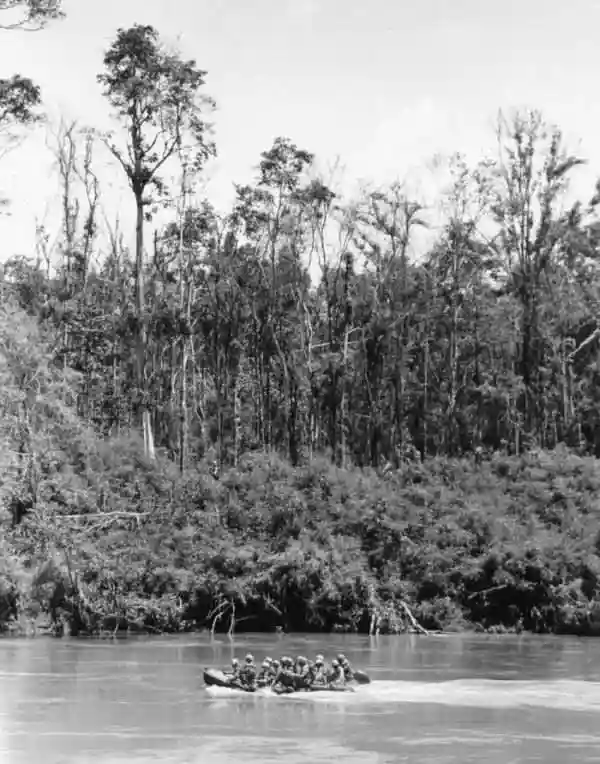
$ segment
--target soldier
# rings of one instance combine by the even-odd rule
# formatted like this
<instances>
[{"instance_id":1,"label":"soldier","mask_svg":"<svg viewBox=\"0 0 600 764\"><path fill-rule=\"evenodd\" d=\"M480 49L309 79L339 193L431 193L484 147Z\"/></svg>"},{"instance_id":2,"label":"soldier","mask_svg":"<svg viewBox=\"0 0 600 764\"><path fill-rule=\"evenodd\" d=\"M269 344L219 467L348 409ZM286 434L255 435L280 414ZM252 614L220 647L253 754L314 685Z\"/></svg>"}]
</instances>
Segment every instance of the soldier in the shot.
<instances>
[{"instance_id":1,"label":"soldier","mask_svg":"<svg viewBox=\"0 0 600 764\"><path fill-rule=\"evenodd\" d=\"M316 657L315 663L312 682L313 686L325 687L328 682L328 676L325 664L324 658L321 654Z\"/></svg>"},{"instance_id":2,"label":"soldier","mask_svg":"<svg viewBox=\"0 0 600 764\"><path fill-rule=\"evenodd\" d=\"M239 673L239 684L243 689L252 690L256 688L256 677L257 673L253 655L249 653L246 655L244 665Z\"/></svg>"},{"instance_id":3,"label":"soldier","mask_svg":"<svg viewBox=\"0 0 600 764\"><path fill-rule=\"evenodd\" d=\"M345 681L352 681L354 677L354 672L352 667L349 661L344 654L339 654L337 659L344 673Z\"/></svg>"},{"instance_id":4,"label":"soldier","mask_svg":"<svg viewBox=\"0 0 600 764\"><path fill-rule=\"evenodd\" d=\"M282 657L280 666L271 688L276 692L280 693L287 692L285 693L293 692L295 687L295 676L293 670L293 661L288 657Z\"/></svg>"},{"instance_id":5,"label":"soldier","mask_svg":"<svg viewBox=\"0 0 600 764\"><path fill-rule=\"evenodd\" d=\"M266 658L262 664L261 669L258 674L256 679L256 683L258 687L265 687L270 686L272 679L271 663Z\"/></svg>"},{"instance_id":6,"label":"soldier","mask_svg":"<svg viewBox=\"0 0 600 764\"><path fill-rule=\"evenodd\" d=\"M298 656L296 662L295 670L296 676L296 689L307 689L310 685L310 669L306 657L302 656Z\"/></svg>"},{"instance_id":7,"label":"soldier","mask_svg":"<svg viewBox=\"0 0 600 764\"><path fill-rule=\"evenodd\" d=\"M338 660L334 659L331 664L331 669L329 673L328 679L328 683L334 685L345 685L345 679L344 672Z\"/></svg>"}]
</instances>

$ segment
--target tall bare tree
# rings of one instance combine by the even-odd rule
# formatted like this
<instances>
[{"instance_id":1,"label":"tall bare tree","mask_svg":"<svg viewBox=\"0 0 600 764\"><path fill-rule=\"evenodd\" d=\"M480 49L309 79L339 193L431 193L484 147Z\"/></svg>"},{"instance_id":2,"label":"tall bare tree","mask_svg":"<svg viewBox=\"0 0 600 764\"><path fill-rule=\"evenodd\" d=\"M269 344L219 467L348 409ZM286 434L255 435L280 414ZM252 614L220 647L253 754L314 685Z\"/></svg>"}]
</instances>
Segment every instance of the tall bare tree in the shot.
<instances>
[{"instance_id":1,"label":"tall bare tree","mask_svg":"<svg viewBox=\"0 0 600 764\"><path fill-rule=\"evenodd\" d=\"M166 189L161 173L168 161L176 157L184 143L192 147L190 162L198 170L214 152L214 146L208 139L209 126L205 120L205 110L214 106L211 99L201 93L207 73L197 68L195 61L184 60L179 54L168 52L160 41L158 33L153 27L138 24L128 29L119 29L115 40L104 56L105 71L97 77L105 95L126 132L125 149L120 148L112 135L106 137L106 144L125 172L134 195L136 210L135 258L136 262L137 358L138 384L146 454L154 459L154 440L151 423L146 374L147 324L145 306L144 271L144 221L151 218L148 208L154 200L152 192L163 195Z\"/></svg>"}]
</instances>

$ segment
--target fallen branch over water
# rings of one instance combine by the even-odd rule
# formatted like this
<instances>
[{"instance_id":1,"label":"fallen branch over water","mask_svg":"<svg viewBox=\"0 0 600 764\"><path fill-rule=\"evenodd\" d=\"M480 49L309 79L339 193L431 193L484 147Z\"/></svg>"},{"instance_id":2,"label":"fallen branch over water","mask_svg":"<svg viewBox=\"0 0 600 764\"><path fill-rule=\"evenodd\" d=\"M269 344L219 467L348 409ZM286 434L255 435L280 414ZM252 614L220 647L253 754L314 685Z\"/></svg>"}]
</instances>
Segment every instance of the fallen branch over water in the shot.
<instances>
[{"instance_id":1,"label":"fallen branch over water","mask_svg":"<svg viewBox=\"0 0 600 764\"><path fill-rule=\"evenodd\" d=\"M235 623L235 604L228 600L220 602L209 614L208 619L212 618L211 631L211 636L214 636L217 625L221 620L229 608L232 612L229 633L232 633Z\"/></svg>"},{"instance_id":2,"label":"fallen branch over water","mask_svg":"<svg viewBox=\"0 0 600 764\"><path fill-rule=\"evenodd\" d=\"M419 624L408 605L403 599L397 602L387 603L383 606L371 605L371 617L369 631L370 636L377 636L382 632L392 634L399 634L407 630L402 622L403 620L398 611L399 608L409 622L413 632L425 635L429 634L428 630Z\"/></svg>"},{"instance_id":3,"label":"fallen branch over water","mask_svg":"<svg viewBox=\"0 0 600 764\"><path fill-rule=\"evenodd\" d=\"M231 609L230 624L228 632L228 637L232 637L235 629L236 619L236 611L235 600L231 605Z\"/></svg>"},{"instance_id":4,"label":"fallen branch over water","mask_svg":"<svg viewBox=\"0 0 600 764\"><path fill-rule=\"evenodd\" d=\"M399 604L403 609L411 624L414 630L421 634L428 635L429 632L422 626L419 624L408 606L404 600L401 600Z\"/></svg>"}]
</instances>

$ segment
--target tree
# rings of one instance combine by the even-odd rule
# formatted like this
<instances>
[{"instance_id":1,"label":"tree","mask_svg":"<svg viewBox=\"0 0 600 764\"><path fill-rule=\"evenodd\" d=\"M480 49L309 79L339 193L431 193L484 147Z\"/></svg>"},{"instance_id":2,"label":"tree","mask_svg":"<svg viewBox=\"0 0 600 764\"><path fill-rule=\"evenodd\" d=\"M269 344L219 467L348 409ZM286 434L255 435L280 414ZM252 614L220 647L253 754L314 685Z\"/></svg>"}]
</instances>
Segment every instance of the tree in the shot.
<instances>
[{"instance_id":1,"label":"tree","mask_svg":"<svg viewBox=\"0 0 600 764\"><path fill-rule=\"evenodd\" d=\"M427 338L420 337L417 343L415 334L424 332L411 325L411 316L414 312L411 279L410 249L416 230L427 227L422 205L410 198L402 184L397 182L384 189L368 191L357 210L357 224L354 230L354 245L365 257L367 273L372 284L363 342L366 371L365 377L369 403L369 424L370 460L373 465L379 464L385 451L391 446L400 454L406 449L404 426L409 372L407 366L408 358L420 344L427 353ZM426 361L423 385L425 401L429 385ZM388 415L392 424L387 436ZM427 316L421 316L427 325Z\"/></svg>"},{"instance_id":2,"label":"tree","mask_svg":"<svg viewBox=\"0 0 600 764\"><path fill-rule=\"evenodd\" d=\"M520 353L517 369L525 388L524 411L525 428L531 431L539 426L542 417L543 395L542 369L545 345L541 317L544 283L555 268L562 251L580 223L579 204L565 211L562 206L573 170L586 162L569 153L565 148L561 131L545 123L539 111L515 113L510 121L501 115L498 124L499 158L495 168L495 183L492 211L499 228L499 251L504 260L508 281L521 306Z\"/></svg>"},{"instance_id":3,"label":"tree","mask_svg":"<svg viewBox=\"0 0 600 764\"><path fill-rule=\"evenodd\" d=\"M3 138L3 154L13 147L18 139L18 135L14 131L16 127L31 125L37 122L42 118L40 112L37 110L41 103L41 97L40 88L29 79L20 75L15 75L7 79L0 78L0 134Z\"/></svg>"},{"instance_id":4,"label":"tree","mask_svg":"<svg viewBox=\"0 0 600 764\"><path fill-rule=\"evenodd\" d=\"M14 10L20 15L13 20L7 23L0 23L0 30L13 30L20 29L30 31L42 28L48 21L63 17L62 6L62 0L0 0L0 13L9 13Z\"/></svg>"},{"instance_id":5,"label":"tree","mask_svg":"<svg viewBox=\"0 0 600 764\"><path fill-rule=\"evenodd\" d=\"M429 254L428 261L432 295L436 298L433 307L438 328L440 353L446 357L446 369L441 363L438 393L442 398L441 412L442 426L438 431L445 448L449 453L459 453L467 438L479 444L481 438L481 421L474 427L466 427L465 416L468 388L479 383L473 378L479 353L478 326L473 320L479 303L486 294L484 283L485 274L492 272L497 265L493 250L481 230L482 219L489 209L489 165L483 162L472 168L461 154L455 154L447 158L448 184L441 197L441 210L445 218L440 237Z\"/></svg>"},{"instance_id":6,"label":"tree","mask_svg":"<svg viewBox=\"0 0 600 764\"><path fill-rule=\"evenodd\" d=\"M144 222L152 216L145 211L154 200L151 192L164 194L166 187L160 173L168 161L177 157L183 146L189 144L192 150L189 154L190 166L198 170L215 151L213 145L208 139L208 125L204 119L205 108L214 106L212 99L200 94L207 73L197 68L195 61L182 59L178 54L168 52L159 40L158 32L152 27L137 24L128 29L119 29L115 40L104 56L105 72L96 77L126 132L126 150L121 150L110 135L106 139L106 144L125 172L134 195L136 208L136 308L138 325L137 334L137 370L146 453L153 457L154 446L146 382L146 359L147 329L143 272L144 248Z\"/></svg>"},{"instance_id":7,"label":"tree","mask_svg":"<svg viewBox=\"0 0 600 764\"><path fill-rule=\"evenodd\" d=\"M95 148L93 131L80 129L75 121L67 121L61 119L50 146L55 158L61 186L63 227L61 247L64 260L64 274L66 291L69 295L85 286L89 272L89 268L98 227L97 221L100 196L99 182L93 168L94 148Z\"/></svg>"},{"instance_id":8,"label":"tree","mask_svg":"<svg viewBox=\"0 0 600 764\"><path fill-rule=\"evenodd\" d=\"M37 121L42 117L35 111L41 102L40 89L28 78L19 75L15 75L8 79L0 78L0 133L4 139L0 156L15 146L18 141L17 135L13 131L14 125L26 125ZM0 14L14 10L25 10L25 15L5 24L0 23L0 30L7 30L25 28L32 23L44 24L49 18L56 18L62 15L60 9L60 0L0 0ZM7 201L0 198L0 205Z\"/></svg>"},{"instance_id":9,"label":"tree","mask_svg":"<svg viewBox=\"0 0 600 764\"><path fill-rule=\"evenodd\" d=\"M0 79L0 137L1 141L0 148L0 158L18 144L19 136L14 127L33 124L41 118L36 110L41 102L40 89L30 79L16 75L8 79ZM0 205L7 204L7 200L0 196Z\"/></svg>"},{"instance_id":10,"label":"tree","mask_svg":"<svg viewBox=\"0 0 600 764\"><path fill-rule=\"evenodd\" d=\"M0 79L0 130L13 123L28 124L41 118L34 109L41 104L40 89L29 79L16 74L11 79ZM0 14L12 11L23 11L22 15L9 23L0 23L0 30L29 29L39 29L52 19L60 18L64 15L61 9L62 0L0 0Z\"/></svg>"},{"instance_id":11,"label":"tree","mask_svg":"<svg viewBox=\"0 0 600 764\"><path fill-rule=\"evenodd\" d=\"M236 186L237 198L233 216L234 228L239 226L251 242L256 255L255 262L261 276L263 293L259 300L253 300L251 310L254 320L257 345L262 351L262 357L256 368L261 368L262 406L265 413L274 406L283 419L288 452L293 463L299 460L299 403L304 371L298 361L299 350L296 333L293 328L304 312L301 306L306 285L306 274L299 258L307 240L306 210L311 205L304 182L314 156L285 137L277 137L270 149L262 153L258 169L259 175L256 186ZM270 434L265 442L273 446ZM271 388L275 380L278 391ZM264 419L270 420L268 413Z\"/></svg>"},{"instance_id":12,"label":"tree","mask_svg":"<svg viewBox=\"0 0 600 764\"><path fill-rule=\"evenodd\" d=\"M30 79L17 75L7 79L0 79L0 126L19 124L29 124L39 120L40 116L34 111L41 103L40 89Z\"/></svg>"}]
</instances>

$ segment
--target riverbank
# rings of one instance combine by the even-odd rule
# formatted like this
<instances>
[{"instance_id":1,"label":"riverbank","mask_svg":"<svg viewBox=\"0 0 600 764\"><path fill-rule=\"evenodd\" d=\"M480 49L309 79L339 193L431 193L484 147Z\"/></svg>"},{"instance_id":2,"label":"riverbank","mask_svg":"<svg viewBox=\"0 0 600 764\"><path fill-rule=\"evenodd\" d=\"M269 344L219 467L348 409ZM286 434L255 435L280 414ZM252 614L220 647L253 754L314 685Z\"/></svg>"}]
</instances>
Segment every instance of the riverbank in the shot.
<instances>
[{"instance_id":1,"label":"riverbank","mask_svg":"<svg viewBox=\"0 0 600 764\"><path fill-rule=\"evenodd\" d=\"M338 469L322 458L296 469L273 455L249 454L215 480L203 464L180 479L167 460L154 466L139 460L134 441L114 439L109 448L98 447L92 465L97 482L120 471L121 484L111 487L122 503L97 512L26 513L19 524L6 531L0 568L1 619L4 626L20 630L27 623L46 623L51 630L75 634L126 631L160 633L186 630L392 633L410 630L471 630L585 634L598 632L600 609L596 604L600 566L599 551L600 470L597 460L562 450L511 457L496 454L486 461L434 459L382 475L373 470ZM126 495L130 482L138 494Z\"/></svg>"}]
</instances>

